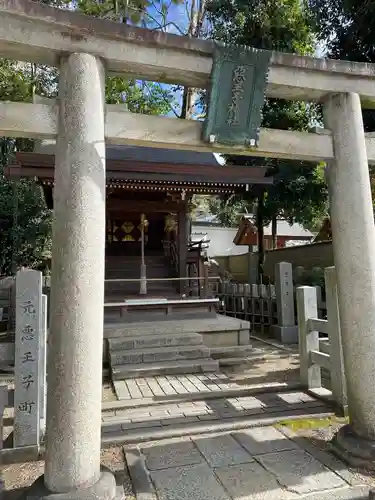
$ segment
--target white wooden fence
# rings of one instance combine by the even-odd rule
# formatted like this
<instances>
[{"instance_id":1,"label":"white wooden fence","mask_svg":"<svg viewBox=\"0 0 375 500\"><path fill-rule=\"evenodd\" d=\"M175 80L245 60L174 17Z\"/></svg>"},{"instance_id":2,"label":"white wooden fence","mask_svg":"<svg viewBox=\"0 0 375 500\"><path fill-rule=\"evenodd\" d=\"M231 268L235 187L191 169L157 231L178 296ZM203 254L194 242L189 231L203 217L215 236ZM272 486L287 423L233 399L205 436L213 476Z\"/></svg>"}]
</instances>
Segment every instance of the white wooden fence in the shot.
<instances>
[{"instance_id":1,"label":"white wooden fence","mask_svg":"<svg viewBox=\"0 0 375 500\"><path fill-rule=\"evenodd\" d=\"M341 413L346 413L347 409L346 382L344 368L339 312L338 308L336 274L334 266L325 269L326 298L327 310L327 320L318 319L317 291L315 287L304 286L297 288L297 312L298 320L301 382L308 391L317 396L330 399L334 402ZM331 391L322 387L322 368L330 372ZM319 334L326 334L324 338Z\"/></svg>"}]
</instances>

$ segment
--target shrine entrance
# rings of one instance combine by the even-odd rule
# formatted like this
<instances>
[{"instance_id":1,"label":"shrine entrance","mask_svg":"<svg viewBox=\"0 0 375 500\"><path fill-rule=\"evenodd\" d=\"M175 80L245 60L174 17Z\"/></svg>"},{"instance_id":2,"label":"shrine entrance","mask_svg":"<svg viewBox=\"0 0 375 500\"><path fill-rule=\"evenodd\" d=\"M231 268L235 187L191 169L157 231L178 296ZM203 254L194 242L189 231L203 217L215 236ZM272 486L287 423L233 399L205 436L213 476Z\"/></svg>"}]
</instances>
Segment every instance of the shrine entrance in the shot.
<instances>
[{"instance_id":1,"label":"shrine entrance","mask_svg":"<svg viewBox=\"0 0 375 500\"><path fill-rule=\"evenodd\" d=\"M107 218L107 228L106 255L127 256L141 255L142 233L142 214L134 213L110 213ZM163 242L165 239L165 220L168 214L158 213L145 213L144 236L144 241L145 255L163 254Z\"/></svg>"}]
</instances>

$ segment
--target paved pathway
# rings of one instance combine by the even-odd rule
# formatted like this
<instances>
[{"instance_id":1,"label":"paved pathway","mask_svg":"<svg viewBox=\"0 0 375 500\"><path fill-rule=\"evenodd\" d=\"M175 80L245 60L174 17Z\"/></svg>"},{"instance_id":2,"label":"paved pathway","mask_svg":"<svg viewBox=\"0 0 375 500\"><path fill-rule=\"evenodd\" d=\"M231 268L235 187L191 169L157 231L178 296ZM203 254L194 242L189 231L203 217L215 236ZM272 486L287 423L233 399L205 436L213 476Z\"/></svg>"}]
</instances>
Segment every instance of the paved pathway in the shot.
<instances>
[{"instance_id":1,"label":"paved pathway","mask_svg":"<svg viewBox=\"0 0 375 500\"><path fill-rule=\"evenodd\" d=\"M141 445L137 447L124 449L126 458L136 497L140 499L157 500L294 500L302 499L317 500L357 500L368 497L369 488L348 471L342 463L326 452L314 447L309 441L301 439L287 429L271 427L259 427L231 433L191 437Z\"/></svg>"},{"instance_id":2,"label":"paved pathway","mask_svg":"<svg viewBox=\"0 0 375 500\"><path fill-rule=\"evenodd\" d=\"M293 392L265 393L254 396L224 397L202 400L191 398L172 402L114 409L102 412L102 432L103 444L138 443L144 441L191 434L213 432L265 425L291 419L332 415L332 410L322 402L300 391Z\"/></svg>"}]
</instances>

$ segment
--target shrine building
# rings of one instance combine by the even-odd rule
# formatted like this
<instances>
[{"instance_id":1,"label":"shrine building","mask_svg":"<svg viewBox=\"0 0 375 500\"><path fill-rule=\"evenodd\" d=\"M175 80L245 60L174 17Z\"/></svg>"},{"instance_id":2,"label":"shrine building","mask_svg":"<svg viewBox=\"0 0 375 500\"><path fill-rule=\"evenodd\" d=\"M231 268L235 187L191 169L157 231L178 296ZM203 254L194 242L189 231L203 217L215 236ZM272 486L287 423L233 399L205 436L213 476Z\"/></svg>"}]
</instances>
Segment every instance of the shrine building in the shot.
<instances>
[{"instance_id":1,"label":"shrine building","mask_svg":"<svg viewBox=\"0 0 375 500\"><path fill-rule=\"evenodd\" d=\"M253 184L272 184L272 178L265 176L265 167L234 166L224 165L214 153L150 148L146 147L106 145L106 296L113 299L137 296L140 292L150 297L171 297L183 294L192 295L188 280L175 278L201 277L203 256L199 244L191 243L188 213L190 200L193 194L227 195L244 192ZM6 168L5 174L10 178L32 178L42 187L47 205L53 210L54 163L54 143L43 143L36 146L35 152L17 152L14 162ZM142 262L147 283L147 292L140 290L141 270Z\"/></svg>"}]
</instances>

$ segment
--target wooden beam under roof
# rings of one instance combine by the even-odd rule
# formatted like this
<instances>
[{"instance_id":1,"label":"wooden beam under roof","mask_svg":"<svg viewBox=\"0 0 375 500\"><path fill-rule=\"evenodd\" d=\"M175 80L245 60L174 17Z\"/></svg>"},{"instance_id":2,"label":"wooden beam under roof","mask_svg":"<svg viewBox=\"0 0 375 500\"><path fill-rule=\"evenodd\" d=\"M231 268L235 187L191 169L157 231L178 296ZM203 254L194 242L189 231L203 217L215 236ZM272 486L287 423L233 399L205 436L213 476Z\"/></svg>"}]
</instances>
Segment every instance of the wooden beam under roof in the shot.
<instances>
[{"instance_id":1,"label":"wooden beam under roof","mask_svg":"<svg viewBox=\"0 0 375 500\"><path fill-rule=\"evenodd\" d=\"M141 181L165 182L178 184L194 183L204 185L225 185L239 188L249 184L271 184L273 181L271 177L264 177L267 170L263 167L194 165L190 164L180 165L163 163L141 162L130 160L115 160L107 159L106 164L106 171L107 179L143 182ZM54 179L55 155L51 155L29 152L17 152L16 157L16 162L8 166L5 170L5 175L11 177L34 177L42 179Z\"/></svg>"}]
</instances>

